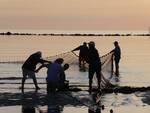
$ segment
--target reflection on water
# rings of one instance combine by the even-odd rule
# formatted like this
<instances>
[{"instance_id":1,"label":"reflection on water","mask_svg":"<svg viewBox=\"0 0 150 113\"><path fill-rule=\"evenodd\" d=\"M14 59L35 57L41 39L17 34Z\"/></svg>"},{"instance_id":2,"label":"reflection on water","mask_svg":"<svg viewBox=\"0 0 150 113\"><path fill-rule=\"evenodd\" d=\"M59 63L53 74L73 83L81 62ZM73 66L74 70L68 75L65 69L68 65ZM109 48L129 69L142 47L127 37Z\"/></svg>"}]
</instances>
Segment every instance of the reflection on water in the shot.
<instances>
[{"instance_id":1,"label":"reflection on water","mask_svg":"<svg viewBox=\"0 0 150 113\"><path fill-rule=\"evenodd\" d=\"M45 95L45 99L48 101L42 105L47 107L44 108L39 106L38 101L42 101L38 95L37 93L31 93L32 95L28 96L30 95L23 95L22 102L22 107L21 109L22 113L63 113L64 106L66 109L65 105L68 103L64 103L68 101L64 100L65 99L73 98L70 101L69 105L70 103L70 105L74 103L74 101L78 101L80 103L76 104L81 107L83 106L88 107L87 112L85 113L101 113L101 103L96 103L96 99L97 93L93 93L91 96L92 100L89 101L93 102L91 101L95 102L95 104L94 104L90 106L89 106L85 104L83 104L84 102L77 100L73 95L66 94L70 98L64 98L65 94L62 95L64 96L61 96L55 93L50 93L49 95ZM62 102L59 102L59 98L61 98ZM87 99L89 99L88 97Z\"/></svg>"},{"instance_id":2,"label":"reflection on water","mask_svg":"<svg viewBox=\"0 0 150 113\"><path fill-rule=\"evenodd\" d=\"M73 92L76 93L74 94L68 92L64 93L65 92L59 92L55 94L52 94L48 96L46 94L42 93L31 92L27 92L23 95L20 94L22 93L10 94L6 93L2 94L1 92L0 101L0 113L12 112L17 113L64 113L68 113L73 112L73 113L77 112L84 113L109 113L111 108L112 110L113 108L114 113L128 113L126 112L132 113L130 112L137 113L149 113L150 107L140 101L150 101L145 98L150 98L149 93L150 92L144 93L140 93L130 94L126 95L122 94L115 95L115 94L102 95L102 98L99 104L93 104L96 94L89 95L88 93L84 92L78 92L78 94L79 95L75 95L77 92ZM105 105L105 109L103 110L101 109L101 105ZM6 107L1 107L4 106Z\"/></svg>"},{"instance_id":3,"label":"reflection on water","mask_svg":"<svg viewBox=\"0 0 150 113\"><path fill-rule=\"evenodd\" d=\"M22 106L22 113L35 113L35 107L29 106Z\"/></svg>"},{"instance_id":4,"label":"reflection on water","mask_svg":"<svg viewBox=\"0 0 150 113\"><path fill-rule=\"evenodd\" d=\"M99 108L95 109L88 109L88 113L101 113L101 109Z\"/></svg>"}]
</instances>

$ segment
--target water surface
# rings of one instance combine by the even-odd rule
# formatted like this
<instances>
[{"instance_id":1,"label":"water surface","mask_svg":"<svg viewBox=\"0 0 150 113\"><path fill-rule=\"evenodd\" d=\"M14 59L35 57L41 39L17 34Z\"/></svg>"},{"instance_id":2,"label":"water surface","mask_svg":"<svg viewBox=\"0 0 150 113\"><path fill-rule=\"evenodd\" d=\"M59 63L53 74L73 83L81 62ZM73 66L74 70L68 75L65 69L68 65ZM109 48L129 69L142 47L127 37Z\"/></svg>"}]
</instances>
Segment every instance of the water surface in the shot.
<instances>
[{"instance_id":1,"label":"water surface","mask_svg":"<svg viewBox=\"0 0 150 113\"><path fill-rule=\"evenodd\" d=\"M57 54L66 52L70 51L85 41L88 42L92 40L95 41L98 50L101 56L109 52L114 48L113 43L114 41L118 40L122 51L122 56L120 64L120 76L118 79L118 84L121 86L133 86L142 87L142 86L146 87L150 85L150 77L149 75L150 71L149 67L150 67L150 37L88 37L62 36L64 37L58 36L4 36L0 36L0 61L13 61L24 60L31 54L39 50L43 52L43 57L52 56ZM145 92L141 93L137 92L132 94L107 94L103 95L102 100L102 104L106 105L106 109L102 113L108 113L111 108L117 113L125 113L129 112L136 113L149 113L150 108L148 103L149 99L149 92ZM20 79L18 80L0 80L0 84L4 82L7 84L1 84L0 89L1 94L4 95L5 93L9 95L13 95L14 99L18 99L14 96L21 95L19 88L21 81ZM22 77L21 68L22 64L6 63L5 64L1 63L0 66L0 78L7 77ZM66 72L67 76L67 79L72 83L84 84L88 84L88 72L79 72L78 67L73 66ZM63 107L63 113L68 113L71 111L83 113L88 113L88 106L81 106L77 107L72 105L68 105ZM13 104L9 106L5 106L1 103L0 112L5 113L6 109L9 112L13 110L17 113L21 113L22 106ZM46 70L44 69L37 73L38 83L44 83L46 75ZM43 89L39 92L45 95L46 91L45 92L46 84L38 84ZM26 83L25 87L32 88L27 91L33 91L34 86ZM27 83L32 83L32 80L27 80ZM47 108L45 104L43 109ZM10 84L12 83L19 83L17 84ZM42 110L42 106L41 107Z\"/></svg>"}]
</instances>

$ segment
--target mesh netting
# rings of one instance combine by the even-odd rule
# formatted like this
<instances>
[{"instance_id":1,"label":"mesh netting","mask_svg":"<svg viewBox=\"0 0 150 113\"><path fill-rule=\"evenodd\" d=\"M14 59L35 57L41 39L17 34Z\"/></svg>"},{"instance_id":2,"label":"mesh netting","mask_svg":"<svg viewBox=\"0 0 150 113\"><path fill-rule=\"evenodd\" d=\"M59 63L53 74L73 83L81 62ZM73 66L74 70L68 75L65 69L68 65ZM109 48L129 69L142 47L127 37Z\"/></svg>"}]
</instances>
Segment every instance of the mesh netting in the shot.
<instances>
[{"instance_id":1,"label":"mesh netting","mask_svg":"<svg viewBox=\"0 0 150 113\"><path fill-rule=\"evenodd\" d=\"M101 87L103 88L107 88L113 86L113 84L111 82L113 75L112 77L113 73L113 62L112 57L113 53L110 53L106 54L101 57L102 69L101 73L102 77ZM53 61L57 59L58 58L62 58L64 59L64 63L68 63L68 64L73 66L73 68L77 67L78 64L79 66L79 62L78 58L79 58L77 54L73 52L68 52L64 53L48 57L44 58L45 59L51 61ZM21 60L23 61L15 60L17 61L13 61L1 62L2 63L21 63L21 64L25 61ZM88 65L86 62L84 65L86 69L87 72L88 69ZM94 76L94 83L98 82L97 81L96 76ZM79 70L83 72L86 70ZM76 65L75 67L72 65ZM76 71L78 71L77 69Z\"/></svg>"},{"instance_id":2,"label":"mesh netting","mask_svg":"<svg viewBox=\"0 0 150 113\"><path fill-rule=\"evenodd\" d=\"M101 57L100 56L102 65L102 69L101 73L102 77L101 87L104 88L113 86L110 81L112 77L113 73L113 62L112 57L113 53L110 53L106 54L105 55ZM59 54L55 56L48 57L45 59L52 61L53 61L58 58L62 58L64 59L64 63L67 63L71 65L78 65L79 61L78 60L78 55L77 55L73 52L67 52L65 53ZM96 76L94 76L94 80L96 81ZM88 69L88 64L86 64L85 65Z\"/></svg>"}]
</instances>

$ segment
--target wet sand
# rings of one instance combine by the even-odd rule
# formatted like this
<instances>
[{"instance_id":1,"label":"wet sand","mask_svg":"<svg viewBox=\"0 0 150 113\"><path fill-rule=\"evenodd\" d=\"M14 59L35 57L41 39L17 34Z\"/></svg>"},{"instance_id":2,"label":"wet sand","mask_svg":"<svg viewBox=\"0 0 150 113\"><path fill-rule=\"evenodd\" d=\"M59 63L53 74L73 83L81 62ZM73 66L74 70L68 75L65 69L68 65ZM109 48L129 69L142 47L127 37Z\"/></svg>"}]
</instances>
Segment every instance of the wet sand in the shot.
<instances>
[{"instance_id":1,"label":"wet sand","mask_svg":"<svg viewBox=\"0 0 150 113\"><path fill-rule=\"evenodd\" d=\"M54 94L52 93L49 95L46 94L45 90L42 90L38 92L31 91L27 91L23 94L18 90L17 89L16 93L1 93L0 100L0 113L12 112L13 111L16 113L26 113L22 111L24 110L22 109L27 110L33 111L30 109L35 109L36 113L46 113L49 109L49 113L51 113L53 109L54 110L58 111L56 113L62 112L63 113L77 112L84 113L93 113L91 112L89 111L95 111L94 113L100 113L100 111L104 113L109 113L111 109L116 113L124 113L128 112L137 113L149 113L150 108L149 105L150 95L150 91L144 92L137 92L130 94L120 94L122 93L114 94L103 94L101 98L101 100L99 104L95 104L95 102L93 99L94 93L93 93L89 95L89 93L85 91L75 92L58 92ZM104 105L105 109L103 110L101 106ZM97 108L99 110L96 112Z\"/></svg>"}]
</instances>

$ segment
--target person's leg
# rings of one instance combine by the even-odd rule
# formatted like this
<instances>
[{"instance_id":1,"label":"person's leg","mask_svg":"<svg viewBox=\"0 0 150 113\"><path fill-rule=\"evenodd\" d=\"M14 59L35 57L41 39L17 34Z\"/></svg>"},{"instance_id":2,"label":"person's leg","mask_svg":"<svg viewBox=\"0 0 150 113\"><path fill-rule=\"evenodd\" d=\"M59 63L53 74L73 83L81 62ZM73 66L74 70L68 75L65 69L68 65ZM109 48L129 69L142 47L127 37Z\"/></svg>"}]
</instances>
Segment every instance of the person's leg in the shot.
<instances>
[{"instance_id":1,"label":"person's leg","mask_svg":"<svg viewBox=\"0 0 150 113\"><path fill-rule=\"evenodd\" d=\"M100 85L101 83L101 70L97 70L96 73L97 80L98 84L98 89L101 89Z\"/></svg>"},{"instance_id":2,"label":"person's leg","mask_svg":"<svg viewBox=\"0 0 150 113\"><path fill-rule=\"evenodd\" d=\"M81 69L81 64L82 60L81 56L79 56L79 66Z\"/></svg>"},{"instance_id":3,"label":"person's leg","mask_svg":"<svg viewBox=\"0 0 150 113\"><path fill-rule=\"evenodd\" d=\"M27 75L26 70L22 69L22 76L23 74L22 82L22 86L21 87L23 93L24 91L24 85Z\"/></svg>"},{"instance_id":4,"label":"person's leg","mask_svg":"<svg viewBox=\"0 0 150 113\"><path fill-rule=\"evenodd\" d=\"M39 90L40 88L38 86L35 74L36 73L32 71L28 72L31 73L29 75L33 80L36 90Z\"/></svg>"},{"instance_id":5,"label":"person's leg","mask_svg":"<svg viewBox=\"0 0 150 113\"><path fill-rule=\"evenodd\" d=\"M92 81L94 73L94 71L90 65L89 67L89 90L91 93L92 87Z\"/></svg>"},{"instance_id":6,"label":"person's leg","mask_svg":"<svg viewBox=\"0 0 150 113\"><path fill-rule=\"evenodd\" d=\"M118 75L119 77L119 60L115 60L115 65L116 73L115 71L117 77Z\"/></svg>"},{"instance_id":7,"label":"person's leg","mask_svg":"<svg viewBox=\"0 0 150 113\"><path fill-rule=\"evenodd\" d=\"M82 65L83 71L86 71L86 65L85 67L86 62L85 58L82 58Z\"/></svg>"}]
</instances>

